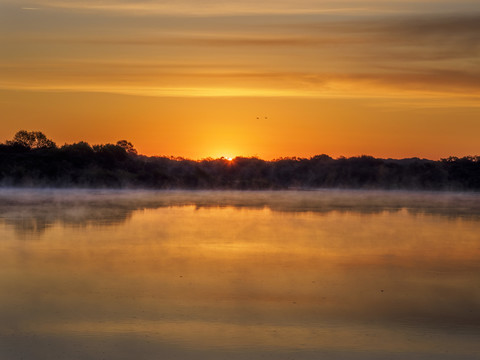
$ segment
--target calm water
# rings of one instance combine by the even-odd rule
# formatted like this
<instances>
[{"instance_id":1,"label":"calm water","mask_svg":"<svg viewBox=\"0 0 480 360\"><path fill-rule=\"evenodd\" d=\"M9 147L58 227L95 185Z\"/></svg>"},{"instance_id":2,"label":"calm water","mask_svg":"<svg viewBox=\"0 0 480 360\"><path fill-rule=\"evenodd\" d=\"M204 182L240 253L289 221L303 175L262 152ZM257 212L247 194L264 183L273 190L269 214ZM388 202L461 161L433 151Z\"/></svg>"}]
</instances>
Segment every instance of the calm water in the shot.
<instances>
[{"instance_id":1,"label":"calm water","mask_svg":"<svg viewBox=\"0 0 480 360\"><path fill-rule=\"evenodd\" d=\"M195 192L0 190L0 359L136 359L480 359L480 195L419 193L335 191L283 192Z\"/></svg>"}]
</instances>

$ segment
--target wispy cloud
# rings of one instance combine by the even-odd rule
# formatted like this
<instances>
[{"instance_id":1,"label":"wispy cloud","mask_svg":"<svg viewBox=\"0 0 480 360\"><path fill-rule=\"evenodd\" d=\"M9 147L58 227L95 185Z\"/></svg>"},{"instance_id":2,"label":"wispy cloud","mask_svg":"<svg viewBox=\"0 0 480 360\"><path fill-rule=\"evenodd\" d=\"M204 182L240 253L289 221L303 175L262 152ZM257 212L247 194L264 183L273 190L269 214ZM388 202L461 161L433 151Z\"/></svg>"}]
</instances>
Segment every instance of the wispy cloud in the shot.
<instances>
[{"instance_id":1,"label":"wispy cloud","mask_svg":"<svg viewBox=\"0 0 480 360\"><path fill-rule=\"evenodd\" d=\"M52 8L82 11L129 13L134 16L141 16L157 14L172 14L184 16L198 15L196 16L231 14L330 14L336 13L349 14L397 13L402 12L408 13L415 12L431 13L432 11L441 12L461 11L478 8L478 3L474 0L459 0L455 2L444 0L431 1L427 0L394 2L382 0L326 0L322 1L314 0L264 0L260 2L253 0L212 0L204 1L200 4L195 0L158 1L150 0L105 0L101 1L93 0L73 0L69 1L61 0L29 0L29 6L40 6ZM12 2L14 0L4 0Z\"/></svg>"},{"instance_id":2,"label":"wispy cloud","mask_svg":"<svg viewBox=\"0 0 480 360\"><path fill-rule=\"evenodd\" d=\"M290 15L201 17L193 19L158 17L137 19L124 15L118 17L77 15L70 21L53 17L28 18L29 25L0 37L6 56L0 60L1 88L80 89L84 91L103 91L163 96L167 95L206 96L221 95L236 96L377 97L455 97L478 97L480 90L479 64L480 52L480 13L448 15L410 14L355 16L338 14L334 16ZM159 2L104 1L102 6L121 8L135 6L156 7ZM30 4L54 6L92 7L99 2L34 1ZM282 0L277 7L317 9L314 1L294 2ZM224 6L254 6L253 0L238 3L212 1L205 4L208 9L220 9ZM161 6L177 6L177 10L193 3L186 0L178 2L163 2ZM262 10L273 6L273 1L254 8ZM361 2L341 2L345 9ZM369 6L381 6L385 2L371 1ZM88 29L84 26L86 18L91 21Z\"/></svg>"},{"instance_id":3,"label":"wispy cloud","mask_svg":"<svg viewBox=\"0 0 480 360\"><path fill-rule=\"evenodd\" d=\"M347 13L370 12L375 11L375 3L366 5L358 1L326 1L320 2L312 0L265 0L260 2L252 0L230 1L211 0L202 2L200 7L198 1L192 0L162 1L150 1L114 0L94 1L90 0L78 1L46 0L31 0L31 4L36 4L51 8L85 11L126 13L132 15L139 16L165 14L185 16L195 16L237 14L296 14Z\"/></svg>"},{"instance_id":4,"label":"wispy cloud","mask_svg":"<svg viewBox=\"0 0 480 360\"><path fill-rule=\"evenodd\" d=\"M9 89L96 92L117 93L148 96L192 96L196 97L239 96L349 98L417 99L415 101L439 99L452 103L462 102L469 105L480 104L480 72L470 72L435 70L420 72L399 69L395 72L347 73L314 72L298 71L255 71L242 69L234 66L222 68L215 64L197 66L193 64L185 65L141 63L68 63L61 63L30 65L14 65L0 67L0 71L13 76L4 76L0 82L0 88Z\"/></svg>"}]
</instances>

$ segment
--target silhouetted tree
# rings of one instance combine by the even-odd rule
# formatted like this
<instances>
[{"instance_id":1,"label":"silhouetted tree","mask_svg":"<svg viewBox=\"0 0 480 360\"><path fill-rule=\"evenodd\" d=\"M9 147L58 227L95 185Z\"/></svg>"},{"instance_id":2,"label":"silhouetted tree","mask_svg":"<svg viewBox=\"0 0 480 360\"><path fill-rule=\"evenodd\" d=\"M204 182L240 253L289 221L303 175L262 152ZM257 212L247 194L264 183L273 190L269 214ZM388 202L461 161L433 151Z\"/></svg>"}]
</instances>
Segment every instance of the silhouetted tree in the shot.
<instances>
[{"instance_id":1,"label":"silhouetted tree","mask_svg":"<svg viewBox=\"0 0 480 360\"><path fill-rule=\"evenodd\" d=\"M127 141L128 140L119 140L116 144L116 145L121 147L124 148L127 153L133 155L137 155L137 151L134 147L132 143Z\"/></svg>"},{"instance_id":2,"label":"silhouetted tree","mask_svg":"<svg viewBox=\"0 0 480 360\"><path fill-rule=\"evenodd\" d=\"M20 145L31 149L52 148L56 148L56 144L51 140L46 137L42 132L35 131L31 131L19 130L14 136L13 141L7 141L7 145Z\"/></svg>"}]
</instances>

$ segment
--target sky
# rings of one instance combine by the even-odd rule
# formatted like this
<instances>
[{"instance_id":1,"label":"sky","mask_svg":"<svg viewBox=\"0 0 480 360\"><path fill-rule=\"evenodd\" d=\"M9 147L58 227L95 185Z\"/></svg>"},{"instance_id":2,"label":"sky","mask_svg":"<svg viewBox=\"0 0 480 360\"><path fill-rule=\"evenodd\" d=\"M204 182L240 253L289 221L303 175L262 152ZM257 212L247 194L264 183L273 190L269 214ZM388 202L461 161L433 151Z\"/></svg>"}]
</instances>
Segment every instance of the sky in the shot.
<instances>
[{"instance_id":1,"label":"sky","mask_svg":"<svg viewBox=\"0 0 480 360\"><path fill-rule=\"evenodd\" d=\"M333 157L367 155L386 158L417 157L435 159L451 156L480 155L480 0L361 1L357 0L316 1L312 0L205 0L179 0L175 1L131 0L0 0L0 142L11 139L17 130L41 131L58 144L86 141L93 145L128 139L141 154L199 159L209 157L257 156L267 160L288 156L308 157L326 153Z\"/></svg>"}]
</instances>

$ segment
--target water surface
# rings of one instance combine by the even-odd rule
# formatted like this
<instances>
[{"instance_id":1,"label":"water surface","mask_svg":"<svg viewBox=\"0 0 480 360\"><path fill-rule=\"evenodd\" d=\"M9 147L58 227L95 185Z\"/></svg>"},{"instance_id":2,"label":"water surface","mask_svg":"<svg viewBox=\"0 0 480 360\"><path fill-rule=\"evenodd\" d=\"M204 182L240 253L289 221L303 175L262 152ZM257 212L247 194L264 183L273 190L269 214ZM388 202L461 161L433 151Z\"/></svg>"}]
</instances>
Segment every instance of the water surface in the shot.
<instances>
[{"instance_id":1,"label":"water surface","mask_svg":"<svg viewBox=\"0 0 480 360\"><path fill-rule=\"evenodd\" d=\"M251 192L52 190L0 190L0 359L412 359L479 359L480 348L480 194L445 193L327 191Z\"/></svg>"}]
</instances>

